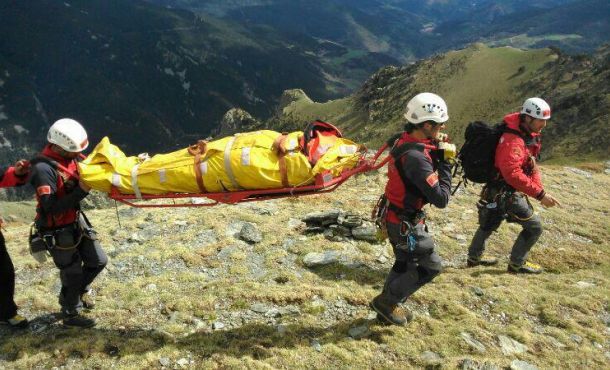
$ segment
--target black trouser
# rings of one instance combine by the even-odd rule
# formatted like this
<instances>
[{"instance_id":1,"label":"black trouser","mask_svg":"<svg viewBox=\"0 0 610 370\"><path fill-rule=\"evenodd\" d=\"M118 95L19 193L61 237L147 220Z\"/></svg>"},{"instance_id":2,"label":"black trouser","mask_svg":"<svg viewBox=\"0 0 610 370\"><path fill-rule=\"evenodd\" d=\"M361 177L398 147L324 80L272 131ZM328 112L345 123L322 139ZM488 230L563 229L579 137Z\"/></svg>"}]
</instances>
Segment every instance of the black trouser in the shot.
<instances>
[{"instance_id":1,"label":"black trouser","mask_svg":"<svg viewBox=\"0 0 610 370\"><path fill-rule=\"evenodd\" d=\"M384 287L384 293L389 300L395 304L403 302L420 288L434 279L442 270L441 259L434 249L434 242L431 237L427 232L426 227L423 223L417 224L414 228L415 239L416 245L410 251L408 247L408 235L405 235L405 231L400 224L387 223L387 227L389 239L392 245L395 256L395 262L386 280Z\"/></svg>"},{"instance_id":2,"label":"black trouser","mask_svg":"<svg viewBox=\"0 0 610 370\"><path fill-rule=\"evenodd\" d=\"M496 208L487 208L484 206L479 206L479 227L474 236L468 251L469 258L473 259L477 259L481 257L486 247L486 242L489 237L500 225L505 218L508 222L520 224L523 228L516 240L512 248L510 259L510 263L521 266L526 260L528 253L532 247L537 241L542 233L542 225L539 216L534 214L533 206L528 201L525 195L521 193L514 193L504 201L503 205L501 201Z\"/></svg>"},{"instance_id":3,"label":"black trouser","mask_svg":"<svg viewBox=\"0 0 610 370\"><path fill-rule=\"evenodd\" d=\"M74 248L64 248L58 246L50 250L50 253L56 266L60 269L60 277L62 285L59 297L59 302L62 308L62 312L70 315L78 313L82 308L81 295L88 290L90 285L99 273L103 270L107 263L108 259L99 242L95 236L91 238L84 234L79 243Z\"/></svg>"},{"instance_id":4,"label":"black trouser","mask_svg":"<svg viewBox=\"0 0 610 370\"><path fill-rule=\"evenodd\" d=\"M5 240L3 235L0 231L0 320L8 320L17 314L17 307L14 301L15 281L15 273L13 264L6 248Z\"/></svg>"}]
</instances>

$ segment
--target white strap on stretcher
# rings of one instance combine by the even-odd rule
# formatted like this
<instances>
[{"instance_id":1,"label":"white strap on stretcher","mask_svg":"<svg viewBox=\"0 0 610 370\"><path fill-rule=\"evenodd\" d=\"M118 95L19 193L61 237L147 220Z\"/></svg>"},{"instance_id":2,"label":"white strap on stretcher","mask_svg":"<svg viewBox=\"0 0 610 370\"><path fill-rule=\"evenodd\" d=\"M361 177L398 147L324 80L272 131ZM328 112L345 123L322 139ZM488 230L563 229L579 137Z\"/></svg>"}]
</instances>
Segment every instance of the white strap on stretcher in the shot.
<instances>
[{"instance_id":1,"label":"white strap on stretcher","mask_svg":"<svg viewBox=\"0 0 610 370\"><path fill-rule=\"evenodd\" d=\"M159 169L158 172L159 176L159 180L161 184L165 183L167 180L166 174L166 170L164 169Z\"/></svg>"},{"instance_id":2,"label":"white strap on stretcher","mask_svg":"<svg viewBox=\"0 0 610 370\"><path fill-rule=\"evenodd\" d=\"M136 198L141 199L142 199L142 196L140 190L138 186L138 177L137 179L139 165L136 165L132 168L131 173L132 185Z\"/></svg>"},{"instance_id":3,"label":"white strap on stretcher","mask_svg":"<svg viewBox=\"0 0 610 370\"><path fill-rule=\"evenodd\" d=\"M240 187L237 182L231 167L231 151L233 144L235 140L235 137L231 137L231 138L227 143L225 148L224 155L225 172L229 178L232 184L235 189L240 189Z\"/></svg>"},{"instance_id":4,"label":"white strap on stretcher","mask_svg":"<svg viewBox=\"0 0 610 370\"><path fill-rule=\"evenodd\" d=\"M244 147L242 148L241 157L241 165L244 166L249 166L251 161L250 159L251 147Z\"/></svg>"},{"instance_id":5,"label":"white strap on stretcher","mask_svg":"<svg viewBox=\"0 0 610 370\"><path fill-rule=\"evenodd\" d=\"M117 173L113 173L112 175L111 182L114 187L120 188L121 180L121 178L119 174Z\"/></svg>"}]
</instances>

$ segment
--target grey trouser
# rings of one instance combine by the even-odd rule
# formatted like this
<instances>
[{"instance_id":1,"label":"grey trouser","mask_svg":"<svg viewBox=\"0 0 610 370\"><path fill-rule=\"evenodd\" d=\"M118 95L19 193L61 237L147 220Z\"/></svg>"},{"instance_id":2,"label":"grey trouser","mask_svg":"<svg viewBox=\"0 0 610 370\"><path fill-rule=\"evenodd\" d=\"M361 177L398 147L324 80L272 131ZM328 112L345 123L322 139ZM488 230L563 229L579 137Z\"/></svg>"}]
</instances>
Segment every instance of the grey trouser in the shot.
<instances>
[{"instance_id":1,"label":"grey trouser","mask_svg":"<svg viewBox=\"0 0 610 370\"><path fill-rule=\"evenodd\" d=\"M500 225L505 218L509 222L517 223L521 225L523 229L518 236L513 246L510 258L510 264L521 265L526 261L529 251L539 238L542 232L542 228L540 217L534 214L533 208L527 200L526 196L521 193L516 192L507 200L505 205L500 205L496 208L487 208L483 206L479 206L479 227L474 236L468 251L468 257L472 259L477 259L481 257L486 247L486 242L489 237Z\"/></svg>"},{"instance_id":2,"label":"grey trouser","mask_svg":"<svg viewBox=\"0 0 610 370\"><path fill-rule=\"evenodd\" d=\"M77 314L82 308L82 304L80 296L89 289L89 286L100 272L104 269L108 261L107 257L94 233L92 238L84 235L76 247L65 249L58 247L51 249L50 253L56 266L60 269L60 278L62 285L59 297L59 302L62 308L62 312L66 314Z\"/></svg>"},{"instance_id":3,"label":"grey trouser","mask_svg":"<svg viewBox=\"0 0 610 370\"><path fill-rule=\"evenodd\" d=\"M441 259L434 249L434 242L428 233L424 224L418 224L414 227L414 231L416 243L415 247L410 250L407 246L408 240L408 236L401 234L401 224L387 223L387 227L389 239L392 245L395 256L395 262L386 279L384 287L384 293L389 300L394 304L403 302L420 288L430 281L441 272Z\"/></svg>"}]
</instances>

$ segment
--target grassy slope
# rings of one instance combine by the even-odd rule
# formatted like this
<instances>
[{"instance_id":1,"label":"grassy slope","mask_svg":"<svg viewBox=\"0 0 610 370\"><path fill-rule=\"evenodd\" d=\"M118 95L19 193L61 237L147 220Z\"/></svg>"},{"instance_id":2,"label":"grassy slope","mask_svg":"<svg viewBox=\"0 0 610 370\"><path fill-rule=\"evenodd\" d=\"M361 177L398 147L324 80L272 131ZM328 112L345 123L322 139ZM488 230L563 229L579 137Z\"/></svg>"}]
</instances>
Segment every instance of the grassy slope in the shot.
<instances>
[{"instance_id":1,"label":"grassy slope","mask_svg":"<svg viewBox=\"0 0 610 370\"><path fill-rule=\"evenodd\" d=\"M485 120L493 122L498 121L506 113L518 107L522 102L523 96L533 92L516 91L515 88L529 79L546 63L554 59L547 49L526 51L508 47L491 49L481 44L475 44L469 48L445 54L437 61L426 61L418 67L413 81L405 82L401 73L396 73L390 85L378 84L379 89L387 87L388 92L381 95L382 103L379 109L381 119L372 122L357 104L354 96L335 101L309 104L304 101L298 102L284 111L285 115L290 116L296 121L306 121L312 118L321 118L335 123L353 137L360 137L364 142L373 146L377 145L392 133L400 130L404 121L402 114L407 101L418 92L427 91L434 92L444 97L449 107L450 120L447 131L459 140L466 124L475 119ZM369 135L374 128L377 139ZM520 66L525 68L522 73L518 73Z\"/></svg>"},{"instance_id":2,"label":"grassy slope","mask_svg":"<svg viewBox=\"0 0 610 370\"><path fill-rule=\"evenodd\" d=\"M548 100L554 108L553 118L546 130L544 148L545 158L552 158L556 161L567 155L573 160L584 161L606 159L610 153L608 146L610 136L607 131L610 96L606 80L608 75L607 52L598 54L595 64L588 58L560 58L554 51L547 49L525 50L510 47L490 48L482 44L474 44L465 49L450 52L404 67L389 67L381 70L369 79L357 93L343 99L321 103L311 103L304 99L286 108L282 120L293 122L294 129L311 118L320 118L333 122L345 130L348 136L376 148L395 132L400 131L405 120L402 116L408 100L419 92L428 91L441 95L448 103L450 119L446 130L457 144L461 144L466 125L473 120L481 120L493 123L499 122L506 113L517 111L525 98L532 96L540 96Z\"/></svg>"},{"instance_id":3,"label":"grassy slope","mask_svg":"<svg viewBox=\"0 0 610 370\"><path fill-rule=\"evenodd\" d=\"M341 243L328 241L321 236L306 236L286 226L290 218L298 218L311 211L339 208L367 216L374 199L382 190L385 178L382 173L352 179L332 194L289 200L202 209L155 210L138 212L121 208L123 228L117 228L113 209L90 211L90 217L97 228L112 262L96 284L98 307L91 313L100 323L92 330L67 330L54 323L38 332L9 333L0 327L0 367L15 368L66 366L80 368L107 367L136 368L159 367L165 357L173 368L181 358L192 361L191 366L206 368L286 368L423 367L428 363L420 357L426 349L441 354L445 367L453 368L466 358L507 367L513 359L522 359L543 368L601 368L607 364L609 303L610 253L609 193L599 193L597 189L610 187L610 176L595 172L590 180L560 167L544 166L543 172L546 185L565 206L561 209L539 210L546 229L530 257L550 271L540 276L515 276L504 272L510 247L520 228L505 223L492 238L488 253L502 258L499 267L464 269L466 244L477 226L474 205L479 188L469 188L457 195L446 210L429 209L429 223L447 266L443 275L414 295L407 305L417 314L414 322L405 327L384 327L371 320L367 302L379 291L391 263L389 244L379 245L362 242ZM25 315L39 323L52 320L47 314L58 310L55 296L59 287L57 272L50 262L38 266L22 247L29 228L24 224L9 224L5 233L17 270L17 301ZM316 269L306 269L300 259L310 251L340 250L362 264L358 268L337 264ZM254 221L265 235L261 243L250 247L225 234L232 220ZM272 318L249 311L252 303L262 303L270 307L298 307L301 314ZM528 346L527 353L503 356L496 336L505 334ZM486 346L486 353L477 353L460 338L461 332L467 332ZM372 331L365 339L354 340L348 337L349 328L365 324ZM134 235L156 229L159 233L140 243L134 242ZM216 233L217 242L201 243L201 233ZM211 325L217 319L228 326L221 330L212 330ZM264 273L253 277L252 265L257 263ZM581 289L575 284L582 281L596 285ZM341 304L349 308L349 313L337 313ZM580 344L571 339L572 334L583 338ZM318 352L312 345L313 340L322 344ZM482 295L476 295L474 287L482 289ZM594 203L589 194L597 194ZM286 331L277 330L280 323Z\"/></svg>"}]
</instances>

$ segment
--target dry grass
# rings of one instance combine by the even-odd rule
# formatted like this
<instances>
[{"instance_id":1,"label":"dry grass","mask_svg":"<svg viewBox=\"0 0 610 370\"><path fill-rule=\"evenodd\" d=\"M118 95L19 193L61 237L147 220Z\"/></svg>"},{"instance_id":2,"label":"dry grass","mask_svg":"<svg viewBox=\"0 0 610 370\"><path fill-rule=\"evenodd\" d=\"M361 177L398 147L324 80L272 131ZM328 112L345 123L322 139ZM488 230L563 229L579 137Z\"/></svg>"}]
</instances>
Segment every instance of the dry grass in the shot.
<instances>
[{"instance_id":1,"label":"dry grass","mask_svg":"<svg viewBox=\"0 0 610 370\"><path fill-rule=\"evenodd\" d=\"M504 272L510 247L520 228L505 223L491 239L488 254L502 258L499 267L464 268L466 245L477 226L474 205L478 188L470 187L459 193L446 210L428 209L441 256L449 263L443 274L412 297L406 305L416 313L416 320L404 328L381 326L369 317L368 301L378 293L393 259L377 262L379 254L392 255L389 246L360 242L346 243L330 242L319 235L305 236L287 226L289 218L298 218L313 210L337 208L367 216L386 179L381 175L363 176L350 180L333 194L237 206L222 206L206 209L157 209L121 216L123 228L119 229L112 209L89 212L112 262L96 283L98 307L90 314L100 323L94 330L67 330L54 323L39 332L0 332L0 367L21 368L62 366L80 368L160 368L167 358L170 367L223 368L396 368L433 366L420 357L424 351L434 351L442 357L443 368L455 368L466 358L506 367L517 358L544 368L600 368L607 367L609 298L610 266L609 176L596 171L590 180L557 166L543 167L547 189L559 198L564 208L540 210L546 230L530 256L550 272L537 276L516 276ZM48 319L48 314L57 311L58 274L52 264L36 265L24 249L28 226L12 223L5 233L17 270L17 300L22 312L38 323ZM334 264L316 269L305 269L301 261L305 253L339 249L361 263L357 265ZM262 243L252 246L238 241L225 232L234 220L255 222L264 235ZM526 345L529 351L516 355L503 355L496 336L504 334ZM296 307L301 313L270 317L249 310L254 302L277 308ZM459 336L466 331L487 347L485 353L476 352ZM349 328L367 324L371 333L359 341L348 337ZM130 241L132 235L150 230L155 234L138 243ZM214 231L216 241L201 242L200 233ZM218 321L228 325L222 330L212 330L212 323ZM348 312L336 309L341 301L349 307ZM595 285L579 288L578 281Z\"/></svg>"}]
</instances>

